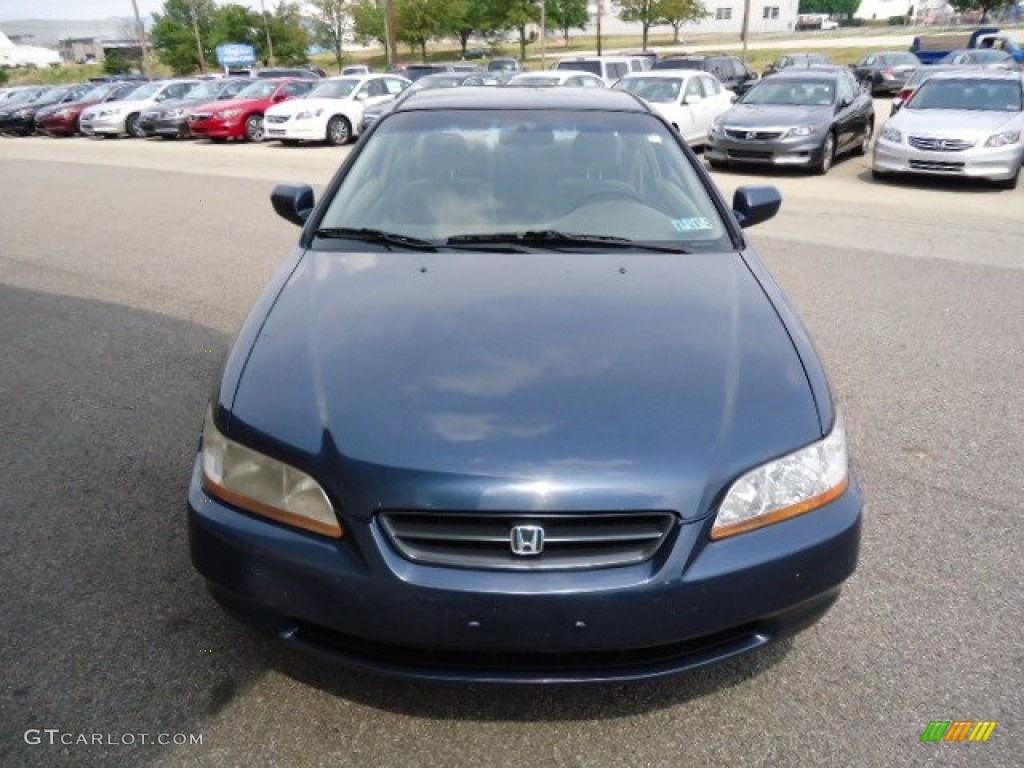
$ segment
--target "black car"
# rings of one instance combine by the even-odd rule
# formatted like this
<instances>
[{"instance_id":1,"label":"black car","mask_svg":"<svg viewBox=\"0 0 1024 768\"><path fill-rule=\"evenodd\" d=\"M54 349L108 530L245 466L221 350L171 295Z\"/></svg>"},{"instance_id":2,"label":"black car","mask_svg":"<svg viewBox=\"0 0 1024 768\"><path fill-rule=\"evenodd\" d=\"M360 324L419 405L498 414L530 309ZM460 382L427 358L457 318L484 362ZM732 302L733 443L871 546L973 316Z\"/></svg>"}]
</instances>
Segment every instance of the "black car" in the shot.
<instances>
[{"instance_id":1,"label":"black car","mask_svg":"<svg viewBox=\"0 0 1024 768\"><path fill-rule=\"evenodd\" d=\"M794 53L782 56L772 63L764 72L762 76L767 76L788 68L796 67L827 66L831 64L825 55L820 54L810 53Z\"/></svg>"},{"instance_id":2,"label":"black car","mask_svg":"<svg viewBox=\"0 0 1024 768\"><path fill-rule=\"evenodd\" d=\"M141 114L139 124L140 130L148 137L160 136L165 139L188 138L190 134L187 118L189 112L192 108L220 100L232 99L244 88L254 82L253 78L235 77L204 81L197 85L182 98L158 103Z\"/></svg>"},{"instance_id":3,"label":"black car","mask_svg":"<svg viewBox=\"0 0 1024 768\"><path fill-rule=\"evenodd\" d=\"M803 167L822 174L827 173L837 156L848 151L865 154L869 148L875 120L872 97L860 85L848 68L824 67L803 69L791 69L764 79L751 89L726 112L712 122L705 153L706 160L715 168L736 164L788 166Z\"/></svg>"},{"instance_id":4,"label":"black car","mask_svg":"<svg viewBox=\"0 0 1024 768\"><path fill-rule=\"evenodd\" d=\"M743 230L775 215L782 201L775 187L740 187L729 206L679 135L649 105L627 92L601 88L452 88L415 91L359 141L316 205L311 185L281 185L271 195L275 210L303 230L242 329L213 386L188 489L189 542L193 563L224 607L296 649L385 674L445 681L560 683L653 678L728 660L799 631L828 611L857 564L863 503L840 417L814 344ZM825 629L837 641L858 626Z\"/></svg>"},{"instance_id":5,"label":"black car","mask_svg":"<svg viewBox=\"0 0 1024 768\"><path fill-rule=\"evenodd\" d=\"M735 56L723 55L693 55L667 57L654 62L652 69L658 70L665 69L696 69L711 73L727 88L740 95L746 92L759 78L758 74L751 71L741 59Z\"/></svg>"},{"instance_id":6,"label":"black car","mask_svg":"<svg viewBox=\"0 0 1024 768\"><path fill-rule=\"evenodd\" d=\"M363 113L362 131L364 131L384 115L389 113L405 98L410 94L424 90L460 87L464 85L497 85L498 83L484 80L488 73L478 69L474 71L465 71L459 72L447 70L433 74L424 75L415 80L398 98L367 107Z\"/></svg>"},{"instance_id":7,"label":"black car","mask_svg":"<svg viewBox=\"0 0 1024 768\"><path fill-rule=\"evenodd\" d=\"M35 118L39 110L64 103L74 102L83 96L93 88L94 84L88 83L53 87L39 94L35 99L15 105L7 104L0 114L0 133L27 136L35 132Z\"/></svg>"},{"instance_id":8,"label":"black car","mask_svg":"<svg viewBox=\"0 0 1024 768\"><path fill-rule=\"evenodd\" d=\"M451 64L437 63L424 63L420 64L409 64L402 67L401 75L414 82L429 75L455 71Z\"/></svg>"},{"instance_id":9,"label":"black car","mask_svg":"<svg viewBox=\"0 0 1024 768\"><path fill-rule=\"evenodd\" d=\"M509 72L516 73L523 70L518 59L507 57L494 57L488 63L486 69L490 72Z\"/></svg>"},{"instance_id":10,"label":"black car","mask_svg":"<svg viewBox=\"0 0 1024 768\"><path fill-rule=\"evenodd\" d=\"M855 77L869 88L871 93L876 96L896 94L901 90L914 71L921 67L921 62L914 54L906 51L893 51L869 54L851 67Z\"/></svg>"}]
</instances>

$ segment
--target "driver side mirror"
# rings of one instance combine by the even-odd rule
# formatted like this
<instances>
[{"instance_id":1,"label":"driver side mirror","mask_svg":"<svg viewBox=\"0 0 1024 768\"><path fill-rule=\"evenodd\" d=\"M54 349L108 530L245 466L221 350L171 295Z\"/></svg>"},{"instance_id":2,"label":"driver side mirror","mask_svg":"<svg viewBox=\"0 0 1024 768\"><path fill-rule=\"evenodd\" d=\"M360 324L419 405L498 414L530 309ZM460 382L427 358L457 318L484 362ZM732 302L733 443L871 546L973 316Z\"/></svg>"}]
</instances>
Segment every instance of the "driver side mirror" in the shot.
<instances>
[{"instance_id":1,"label":"driver side mirror","mask_svg":"<svg viewBox=\"0 0 1024 768\"><path fill-rule=\"evenodd\" d=\"M311 186L305 185L279 184L274 187L271 194L271 203L276 213L286 220L299 226L303 226L315 206L314 192Z\"/></svg>"},{"instance_id":2,"label":"driver side mirror","mask_svg":"<svg viewBox=\"0 0 1024 768\"><path fill-rule=\"evenodd\" d=\"M734 194L732 207L734 215L741 228L746 228L763 222L775 216L781 205L781 194L775 186L743 186L736 189Z\"/></svg>"}]
</instances>

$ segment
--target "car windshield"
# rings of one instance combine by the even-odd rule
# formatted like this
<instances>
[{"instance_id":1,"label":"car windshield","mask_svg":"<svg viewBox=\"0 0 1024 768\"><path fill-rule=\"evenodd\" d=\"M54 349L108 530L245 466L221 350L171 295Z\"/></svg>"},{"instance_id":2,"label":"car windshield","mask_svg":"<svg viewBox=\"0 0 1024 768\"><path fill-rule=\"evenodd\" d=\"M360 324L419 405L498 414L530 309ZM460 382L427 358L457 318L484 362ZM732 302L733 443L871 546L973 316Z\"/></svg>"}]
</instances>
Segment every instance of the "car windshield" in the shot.
<instances>
[{"instance_id":1,"label":"car windshield","mask_svg":"<svg viewBox=\"0 0 1024 768\"><path fill-rule=\"evenodd\" d=\"M666 243L718 250L732 248L727 228L693 165L668 128L650 113L642 112L470 109L398 113L383 121L363 148L326 209L320 230L382 232L443 245L451 238L559 232L583 237Z\"/></svg>"},{"instance_id":2,"label":"car windshield","mask_svg":"<svg viewBox=\"0 0 1024 768\"><path fill-rule=\"evenodd\" d=\"M59 88L55 88L40 95L37 99L33 101L33 105L38 106L42 106L59 102L66 96L70 88L64 87Z\"/></svg>"},{"instance_id":3,"label":"car windshield","mask_svg":"<svg viewBox=\"0 0 1024 768\"><path fill-rule=\"evenodd\" d=\"M160 89L164 87L164 83L155 82L143 85L134 90L130 95L131 100L145 100L154 96Z\"/></svg>"},{"instance_id":4,"label":"car windshield","mask_svg":"<svg viewBox=\"0 0 1024 768\"><path fill-rule=\"evenodd\" d=\"M314 88L308 95L309 98L328 98L339 99L348 98L359 85L362 81L357 78L334 80L323 83Z\"/></svg>"},{"instance_id":5,"label":"car windshield","mask_svg":"<svg viewBox=\"0 0 1024 768\"><path fill-rule=\"evenodd\" d=\"M563 78L557 75L521 75L514 78L507 83L507 86L514 87L547 87L558 86L562 84Z\"/></svg>"},{"instance_id":6,"label":"car windshield","mask_svg":"<svg viewBox=\"0 0 1024 768\"><path fill-rule=\"evenodd\" d=\"M598 76L602 76L601 61L585 60L580 61L560 62L555 69L562 71L568 70L577 71L584 71Z\"/></svg>"},{"instance_id":7,"label":"car windshield","mask_svg":"<svg viewBox=\"0 0 1024 768\"><path fill-rule=\"evenodd\" d=\"M41 91L34 88L30 88L16 93L4 102L4 106L11 106L28 102L33 100L41 95Z\"/></svg>"},{"instance_id":8,"label":"car windshield","mask_svg":"<svg viewBox=\"0 0 1024 768\"><path fill-rule=\"evenodd\" d=\"M702 69L703 59L665 59L660 61L655 62L652 69L685 69L698 70Z\"/></svg>"},{"instance_id":9,"label":"car windshield","mask_svg":"<svg viewBox=\"0 0 1024 768\"><path fill-rule=\"evenodd\" d=\"M1016 112L1022 111L1022 88L1020 80L999 81L961 78L931 78L921 85L906 106L911 110L950 110Z\"/></svg>"},{"instance_id":10,"label":"car windshield","mask_svg":"<svg viewBox=\"0 0 1024 768\"><path fill-rule=\"evenodd\" d=\"M772 77L757 84L740 99L740 103L754 105L825 106L832 104L835 96L835 83L829 80L791 79Z\"/></svg>"},{"instance_id":11,"label":"car windshield","mask_svg":"<svg viewBox=\"0 0 1024 768\"><path fill-rule=\"evenodd\" d=\"M117 88L119 84L109 83L95 86L79 98L83 101L100 101Z\"/></svg>"},{"instance_id":12,"label":"car windshield","mask_svg":"<svg viewBox=\"0 0 1024 768\"><path fill-rule=\"evenodd\" d=\"M630 77L619 80L615 85L615 89L627 91L651 103L674 103L678 100L679 94L685 80L681 78Z\"/></svg>"},{"instance_id":13,"label":"car windshield","mask_svg":"<svg viewBox=\"0 0 1024 768\"><path fill-rule=\"evenodd\" d=\"M213 81L205 81L198 84L188 91L184 98L199 100L214 100L224 87L223 82Z\"/></svg>"},{"instance_id":14,"label":"car windshield","mask_svg":"<svg viewBox=\"0 0 1024 768\"><path fill-rule=\"evenodd\" d=\"M237 94L237 98L242 99L263 99L270 98L274 93L278 87L278 83L269 81L264 81L260 82L255 82L243 89Z\"/></svg>"},{"instance_id":15,"label":"car windshield","mask_svg":"<svg viewBox=\"0 0 1024 768\"><path fill-rule=\"evenodd\" d=\"M886 54L881 57L884 64L892 66L920 66L920 61L913 53L903 53L898 52Z\"/></svg>"}]
</instances>

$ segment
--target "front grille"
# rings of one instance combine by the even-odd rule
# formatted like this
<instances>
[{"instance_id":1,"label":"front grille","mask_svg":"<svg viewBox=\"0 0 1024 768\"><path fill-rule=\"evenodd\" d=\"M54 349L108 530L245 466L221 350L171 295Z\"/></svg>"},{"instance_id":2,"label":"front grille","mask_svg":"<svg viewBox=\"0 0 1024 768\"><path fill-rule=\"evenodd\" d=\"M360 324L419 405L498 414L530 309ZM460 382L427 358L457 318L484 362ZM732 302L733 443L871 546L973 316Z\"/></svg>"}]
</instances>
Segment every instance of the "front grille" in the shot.
<instances>
[{"instance_id":1,"label":"front grille","mask_svg":"<svg viewBox=\"0 0 1024 768\"><path fill-rule=\"evenodd\" d=\"M733 159L761 160L766 161L770 161L773 157L773 153L769 152L765 152L741 150L730 150L728 152L728 156Z\"/></svg>"},{"instance_id":2,"label":"front grille","mask_svg":"<svg viewBox=\"0 0 1024 768\"><path fill-rule=\"evenodd\" d=\"M946 162L918 160L910 160L909 165L911 169L933 171L956 172L961 172L964 167L964 163L960 162Z\"/></svg>"},{"instance_id":3,"label":"front grille","mask_svg":"<svg viewBox=\"0 0 1024 768\"><path fill-rule=\"evenodd\" d=\"M676 524L676 515L670 512L587 513L563 514L537 513L477 513L389 511L379 515L381 526L391 543L402 556L416 563L463 568L534 571L542 570L606 568L640 563L653 557ZM513 529L516 525L542 528L540 554L513 554Z\"/></svg>"},{"instance_id":4,"label":"front grille","mask_svg":"<svg viewBox=\"0 0 1024 768\"><path fill-rule=\"evenodd\" d=\"M916 136L909 136L908 141L911 146L920 150L933 151L964 151L974 146L976 142L963 140L922 137Z\"/></svg>"},{"instance_id":5,"label":"front grille","mask_svg":"<svg viewBox=\"0 0 1024 768\"><path fill-rule=\"evenodd\" d=\"M290 116L284 115L268 115L265 119L266 122L272 124L279 124L287 122L290 118Z\"/></svg>"},{"instance_id":6,"label":"front grille","mask_svg":"<svg viewBox=\"0 0 1024 768\"><path fill-rule=\"evenodd\" d=\"M528 680L537 676L546 680L578 681L592 675L629 677L631 673L695 667L757 648L766 644L772 638L760 624L752 623L671 644L616 650L523 651L491 651L480 649L444 649L384 644L347 635L322 626L296 621L296 627L287 639L321 651L359 660L375 667L408 672L419 671L444 677L447 671L455 678L468 679L478 677L510 680Z\"/></svg>"},{"instance_id":7,"label":"front grille","mask_svg":"<svg viewBox=\"0 0 1024 768\"><path fill-rule=\"evenodd\" d=\"M761 131L752 129L734 128L725 128L725 135L731 139L749 141L761 141L778 139L782 136L783 132L778 130L770 131Z\"/></svg>"}]
</instances>

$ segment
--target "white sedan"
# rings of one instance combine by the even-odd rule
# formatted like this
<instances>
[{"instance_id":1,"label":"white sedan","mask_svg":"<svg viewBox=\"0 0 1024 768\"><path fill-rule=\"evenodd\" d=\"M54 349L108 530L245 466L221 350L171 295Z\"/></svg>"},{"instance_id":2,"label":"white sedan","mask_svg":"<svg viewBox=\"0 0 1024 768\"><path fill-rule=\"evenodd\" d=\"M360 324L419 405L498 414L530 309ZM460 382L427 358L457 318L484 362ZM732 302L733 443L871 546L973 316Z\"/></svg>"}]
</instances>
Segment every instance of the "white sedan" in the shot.
<instances>
[{"instance_id":1,"label":"white sedan","mask_svg":"<svg viewBox=\"0 0 1024 768\"><path fill-rule=\"evenodd\" d=\"M616 82L613 88L630 92L646 101L672 125L691 146L703 145L707 140L710 127L713 120L728 110L736 99L736 95L711 74L695 70L663 70L628 74Z\"/></svg>"},{"instance_id":2,"label":"white sedan","mask_svg":"<svg viewBox=\"0 0 1024 768\"><path fill-rule=\"evenodd\" d=\"M293 144L302 141L328 142L333 145L345 144L356 137L361 129L364 108L391 101L412 84L408 79L395 75L370 74L332 78L319 85L305 97L278 104L267 110L264 120L264 141L278 140L285 144Z\"/></svg>"},{"instance_id":3,"label":"white sedan","mask_svg":"<svg viewBox=\"0 0 1024 768\"><path fill-rule=\"evenodd\" d=\"M549 70L525 72L514 76L506 83L506 87L582 87L603 88L607 86L603 79L591 73L580 70Z\"/></svg>"}]
</instances>

